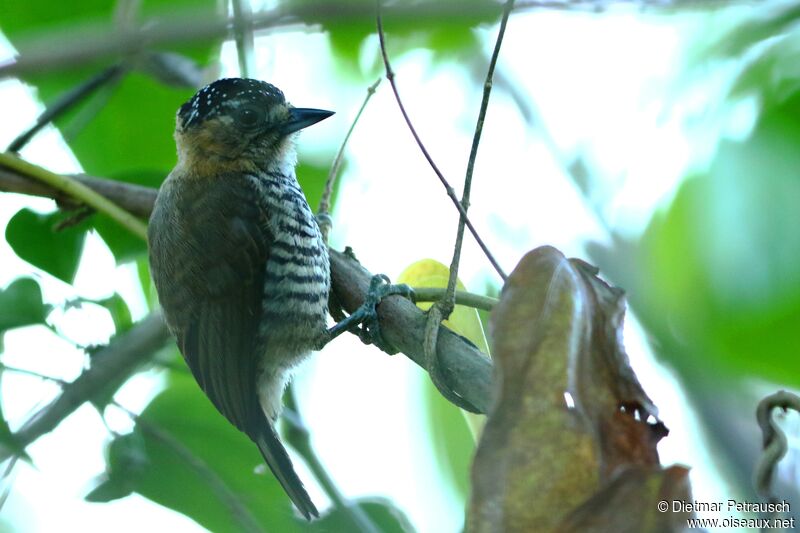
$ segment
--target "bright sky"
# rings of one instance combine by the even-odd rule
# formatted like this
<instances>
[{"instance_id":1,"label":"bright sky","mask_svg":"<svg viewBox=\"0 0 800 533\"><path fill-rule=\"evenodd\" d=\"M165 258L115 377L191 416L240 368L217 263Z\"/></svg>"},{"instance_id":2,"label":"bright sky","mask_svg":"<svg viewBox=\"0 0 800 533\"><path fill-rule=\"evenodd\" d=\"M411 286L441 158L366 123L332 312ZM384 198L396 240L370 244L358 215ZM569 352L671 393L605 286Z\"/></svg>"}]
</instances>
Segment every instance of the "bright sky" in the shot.
<instances>
[{"instance_id":1,"label":"bright sky","mask_svg":"<svg viewBox=\"0 0 800 533\"><path fill-rule=\"evenodd\" d=\"M471 218L508 272L525 251L543 244L555 245L568 255L585 257L585 242L606 239L604 223L635 235L660 203L669 196L691 160L682 120L691 109L670 108L666 91L677 75L691 19L677 24L625 14L607 15L602 19L558 13L513 15L507 31L499 69L522 93L531 95L558 151L568 156L579 148L615 191L614 202L598 215L582 197L541 138L528 128L507 92L496 90L490 106L475 174ZM387 357L345 335L299 370L297 381L304 415L319 454L346 496L386 495L405 511L420 531L459 532L462 512L451 495L438 492L432 454L413 437L427 428L419 416L418 389L425 376L402 356ZM455 211L411 139L385 82L370 104L349 144L348 163L335 213L333 246L351 245L369 269L396 277L408 264L428 256L449 264L456 223ZM28 449L37 466L18 465L2 518L18 531L51 531L78 524L83 531L143 531L199 531L196 523L137 496L103 505L84 503L83 497L103 470L103 446L109 436L96 412L86 406ZM427 147L456 190L460 190L482 88L461 67L434 64L427 52L419 51L392 60L403 99ZM281 33L257 40L258 73L282 88L294 105L337 110L335 117L303 133L300 143L308 153L317 142L338 145L367 89L338 84L327 58L327 39L320 34ZM672 432L660 447L663 463L691 464L695 498L715 502L724 492L697 437L699 429L671 373L654 361L641 328L630 318L625 333L627 348L638 374ZM111 253L94 235L87 242L75 290L24 263L0 239L0 287L25 274L39 276L47 301L57 305L77 295L99 297L122 293L138 318L145 309L131 267L115 267ZM42 327L14 331L5 335L5 363L72 380L81 370L85 356ZM5 146L44 109L30 90L13 81L0 82L0 145ZM7 374L3 376L2 403L9 420L18 425L56 393L58 388L33 378ZM112 330L111 320L101 311L88 307L51 316L64 336L81 344L106 342ZM22 155L56 171L80 170L56 131L51 128L36 138ZM479 292L487 280L498 281L473 240L467 236L460 275L468 287ZM150 372L134 378L116 397L130 409L141 409L159 388L158 374ZM52 201L2 194L0 198L0 228L22 206L51 211ZM235 49L227 45L223 54L225 75L236 75ZM372 65L377 51L377 41L371 38L362 50L363 65ZM487 54L493 44L496 28L481 30ZM127 417L118 414L109 420L117 431L130 426ZM312 487L312 497L321 502L326 498Z\"/></svg>"}]
</instances>

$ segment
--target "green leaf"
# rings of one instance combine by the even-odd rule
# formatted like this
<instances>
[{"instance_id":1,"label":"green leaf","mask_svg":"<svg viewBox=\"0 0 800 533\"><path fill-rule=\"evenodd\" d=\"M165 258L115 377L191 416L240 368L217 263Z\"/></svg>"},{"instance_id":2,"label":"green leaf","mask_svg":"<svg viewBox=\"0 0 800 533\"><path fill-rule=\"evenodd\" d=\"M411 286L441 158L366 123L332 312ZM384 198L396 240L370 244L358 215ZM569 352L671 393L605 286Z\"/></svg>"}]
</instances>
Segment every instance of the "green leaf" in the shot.
<instances>
[{"instance_id":1,"label":"green leaf","mask_svg":"<svg viewBox=\"0 0 800 533\"><path fill-rule=\"evenodd\" d=\"M35 324L44 324L48 311L47 307L43 304L41 290L37 282L30 278L20 278L15 280L4 289L0 291L0 334L10 329Z\"/></svg>"},{"instance_id":2,"label":"green leaf","mask_svg":"<svg viewBox=\"0 0 800 533\"><path fill-rule=\"evenodd\" d=\"M129 262L146 255L147 251L147 242L135 235L105 214L101 213L97 213L92 217L91 222L95 229L112 252L118 265Z\"/></svg>"},{"instance_id":3,"label":"green leaf","mask_svg":"<svg viewBox=\"0 0 800 533\"><path fill-rule=\"evenodd\" d=\"M444 58L474 50L478 42L473 33L473 29L480 24L492 23L497 21L501 11L496 3L485 0L446 0L426 8L410 9L408 4L387 5L383 11L383 24L391 57L396 57L401 53L417 48L425 48L433 51L436 58ZM343 9L351 11L347 17L335 17L324 20L310 10L304 20L308 24L321 23L328 32L334 59L340 63L342 73L352 76L353 72L372 75L377 72L362 73L360 67L359 55L365 39L376 32L374 3L367 0L350 0ZM448 16L437 14L438 8L448 4L458 6L458 10ZM308 4L307 0L293 0L294 5ZM382 70L381 64L376 64L375 68Z\"/></svg>"},{"instance_id":4,"label":"green leaf","mask_svg":"<svg viewBox=\"0 0 800 533\"><path fill-rule=\"evenodd\" d=\"M144 461L134 454L132 460L123 454L121 459L113 444L110 450L107 472L103 485L112 495L127 478L130 489L158 503L190 517L209 530L217 532L238 532L246 529L248 523L254 521L266 530L283 532L302 531L301 523L294 518L290 501L270 472L256 473L255 468L263 463L256 446L222 417L203 394L191 376L172 372L169 387L156 397L140 416L134 433L143 443Z\"/></svg>"},{"instance_id":5,"label":"green leaf","mask_svg":"<svg viewBox=\"0 0 800 533\"><path fill-rule=\"evenodd\" d=\"M133 70L114 86L108 85L55 122L57 126L70 134L66 140L88 174L107 176L123 171L142 169L157 169L164 177L177 160L172 135L176 110L192 94L191 90L168 87L145 74ZM27 49L25 36L34 33L40 38L52 38L55 47L67 32L79 35L81 27L91 24L94 29L113 28L113 5L104 0L83 0L56 8L48 0L4 1L3 31L23 56ZM103 60L93 64L76 66L67 71L52 69L26 77L25 81L36 86L41 100L48 104L112 64L113 60ZM143 2L139 18L173 12L177 9L191 9L193 16L202 17L215 8L213 0L163 0ZM178 48L174 50L203 62L218 54L219 46L215 40ZM62 30L62 34L52 34L54 25Z\"/></svg>"},{"instance_id":6,"label":"green leaf","mask_svg":"<svg viewBox=\"0 0 800 533\"><path fill-rule=\"evenodd\" d=\"M191 518L213 532L240 532L252 525L268 531L292 532L308 531L331 532L352 530L352 521L342 509L335 509L310 524L296 517L287 496L268 470L256 472L256 467L263 466L263 461L255 445L225 420L214 408L188 373L170 372L170 384L139 416L133 433L117 438L109 445L106 471L98 485L87 497L90 501L109 501L135 492ZM405 516L388 502L375 498L356 501L383 533L406 533L414 531Z\"/></svg>"},{"instance_id":7,"label":"green leaf","mask_svg":"<svg viewBox=\"0 0 800 533\"><path fill-rule=\"evenodd\" d=\"M414 529L406 516L389 501L382 498L362 498L352 503L362 509L368 517L381 533L413 533ZM334 509L319 520L312 522L309 526L308 531L321 533L355 531L352 519L343 509Z\"/></svg>"},{"instance_id":8,"label":"green leaf","mask_svg":"<svg viewBox=\"0 0 800 533\"><path fill-rule=\"evenodd\" d=\"M153 308L157 306L158 302L157 294L150 275L149 266L149 262L147 257L141 257L136 260L137 276L138 280L141 285L144 296L149 308Z\"/></svg>"},{"instance_id":9,"label":"green leaf","mask_svg":"<svg viewBox=\"0 0 800 533\"><path fill-rule=\"evenodd\" d=\"M50 308L43 303L41 291L37 282L30 278L21 278L14 281L7 287L0 291L0 354L4 349L3 339L5 331L19 327L36 324L45 324L45 320Z\"/></svg>"},{"instance_id":10,"label":"green leaf","mask_svg":"<svg viewBox=\"0 0 800 533\"><path fill-rule=\"evenodd\" d=\"M33 35L51 34L55 43L57 38L62 38L71 30L74 34L88 23L99 23L104 20L110 21L114 8L112 4L105 0L79 0L74 2L54 4L45 0L3 0L2 4L3 18L1 27L4 34L15 46L20 54L26 54L26 39ZM54 74L49 72L39 73L26 77L24 81L33 84L36 88L40 99L46 104L52 103L60 95L85 81L109 65L104 63L87 66L79 66ZM74 109L59 121L60 125L75 115Z\"/></svg>"},{"instance_id":11,"label":"green leaf","mask_svg":"<svg viewBox=\"0 0 800 533\"><path fill-rule=\"evenodd\" d=\"M444 398L428 378L424 376L423 388L424 392L425 414L430 442L442 480L452 489L454 494L465 509L469 493L469 483L470 469L475 450L475 439L462 411Z\"/></svg>"},{"instance_id":12,"label":"green leaf","mask_svg":"<svg viewBox=\"0 0 800 533\"><path fill-rule=\"evenodd\" d=\"M730 30L715 41L713 45L702 51L705 57L741 58L753 46L779 36L789 34L797 30L798 21L800 21L800 5L791 2L785 3L775 2L777 3L766 4L756 12L749 11L741 13L748 18L735 19L735 14L732 18L735 22Z\"/></svg>"},{"instance_id":13,"label":"green leaf","mask_svg":"<svg viewBox=\"0 0 800 533\"><path fill-rule=\"evenodd\" d=\"M426 376L423 381L425 410L431 444L441 476L465 508L469 489L469 472L475 449L475 438L470 427L471 422L475 434L479 433L484 421L483 417L470 415L469 422L461 410L446 400ZM446 288L449 278L449 267L433 259L423 259L410 264L398 277L397 283L405 283L415 287L431 287ZM447 327L468 339L486 354L489 350L479 316L475 309L457 305L447 320L443 322ZM420 302L416 305L423 310L429 309L433 304L428 302ZM462 282L457 279L457 290L467 290Z\"/></svg>"},{"instance_id":14,"label":"green leaf","mask_svg":"<svg viewBox=\"0 0 800 533\"><path fill-rule=\"evenodd\" d=\"M117 437L109 444L107 460L110 474L102 475L98 485L84 498L89 502L108 502L130 495L141 478L148 462L143 438L137 432Z\"/></svg>"},{"instance_id":15,"label":"green leaf","mask_svg":"<svg viewBox=\"0 0 800 533\"><path fill-rule=\"evenodd\" d=\"M131 73L121 83L111 96L104 109L73 138L67 140L87 173L102 176L114 175L122 171L133 171L139 169L157 169L165 177L176 161L173 137L175 111L191 95L189 91L166 87L141 74ZM146 102L142 101L146 94Z\"/></svg>"},{"instance_id":16,"label":"green leaf","mask_svg":"<svg viewBox=\"0 0 800 533\"><path fill-rule=\"evenodd\" d=\"M39 214L27 208L23 208L15 214L9 222L6 229L6 240L20 258L68 283L72 283L77 270L85 238L86 222L58 231L54 227L65 218L62 213Z\"/></svg>"},{"instance_id":17,"label":"green leaf","mask_svg":"<svg viewBox=\"0 0 800 533\"><path fill-rule=\"evenodd\" d=\"M128 496L133 492L127 487L128 483L125 478L115 477L112 479L103 479L98 486L97 486L85 496L85 501L96 503L105 503ZM112 442L112 447L115 445Z\"/></svg>"},{"instance_id":18,"label":"green leaf","mask_svg":"<svg viewBox=\"0 0 800 533\"><path fill-rule=\"evenodd\" d=\"M139 259L147 254L147 243L140 238L121 226L105 214L97 213L90 220L95 229L112 252L115 257L117 264L121 264ZM130 171L120 172L112 176L114 180L158 189L168 173L155 170L143 171Z\"/></svg>"},{"instance_id":19,"label":"green leaf","mask_svg":"<svg viewBox=\"0 0 800 533\"><path fill-rule=\"evenodd\" d=\"M115 325L115 335L118 335L129 330L133 324L129 308L126 302L119 294L116 293L110 297L99 300L81 300L81 303L85 302L94 304L105 308L109 313ZM114 377L107 381L100 390L90 398L90 402L96 407L101 416L105 407L111 403L116 393L129 379L130 375L126 374ZM94 357L94 351L90 350L89 355Z\"/></svg>"},{"instance_id":20,"label":"green leaf","mask_svg":"<svg viewBox=\"0 0 800 533\"><path fill-rule=\"evenodd\" d=\"M309 157L302 157L302 155L298 158L301 162L297 165L296 172L299 181L310 206L315 213L320 200L330 168L328 161L332 161L332 158L325 162L317 162ZM335 203L335 190L331 200L331 208Z\"/></svg>"},{"instance_id":21,"label":"green leaf","mask_svg":"<svg viewBox=\"0 0 800 533\"><path fill-rule=\"evenodd\" d=\"M800 87L800 71L797 67L796 61L800 48L800 36L795 34L791 38L771 43L760 51L760 57L742 71L731 88L731 96L747 97L755 93L761 95L761 103L768 107L775 102L779 102L789 96L797 92Z\"/></svg>"},{"instance_id":22,"label":"green leaf","mask_svg":"<svg viewBox=\"0 0 800 533\"><path fill-rule=\"evenodd\" d=\"M12 453L17 454L24 453L24 449L17 443L1 410L0 411L0 449L11 451Z\"/></svg>"},{"instance_id":23,"label":"green leaf","mask_svg":"<svg viewBox=\"0 0 800 533\"><path fill-rule=\"evenodd\" d=\"M110 297L100 300L94 302L108 310L114 323L116 335L129 330L133 323L130 311L128 306L124 299L117 293Z\"/></svg>"},{"instance_id":24,"label":"green leaf","mask_svg":"<svg viewBox=\"0 0 800 533\"><path fill-rule=\"evenodd\" d=\"M400 37L399 45L402 49L423 48L433 51L435 59L449 59L455 56L460 57L472 55L482 47L473 30L480 25L497 23L502 11L497 3L485 0L446 0L436 4L441 5L459 6L460 16L441 17L427 21L412 17L399 19L388 15L385 21L385 31L392 36L393 41Z\"/></svg>"},{"instance_id":25,"label":"green leaf","mask_svg":"<svg viewBox=\"0 0 800 533\"><path fill-rule=\"evenodd\" d=\"M796 173L800 165L800 92L792 97L766 110L750 138L743 142L723 141L708 174L696 176L684 183L666 214L653 220L638 247L617 246L613 253L604 253L603 266L628 289L632 305L662 348L660 353L688 379L736 380L760 378L788 386L800 387L800 360L797 356L800 335L800 240L796 237L800 222L797 200L800 196L800 181Z\"/></svg>"}]
</instances>

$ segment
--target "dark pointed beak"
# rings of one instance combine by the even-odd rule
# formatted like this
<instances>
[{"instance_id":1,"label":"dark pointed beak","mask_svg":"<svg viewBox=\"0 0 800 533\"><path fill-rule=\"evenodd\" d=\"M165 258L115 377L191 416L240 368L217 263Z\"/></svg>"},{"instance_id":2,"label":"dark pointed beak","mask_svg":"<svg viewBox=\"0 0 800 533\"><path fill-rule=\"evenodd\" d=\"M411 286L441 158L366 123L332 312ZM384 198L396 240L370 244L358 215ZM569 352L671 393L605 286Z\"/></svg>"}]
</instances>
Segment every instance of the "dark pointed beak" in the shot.
<instances>
[{"instance_id":1,"label":"dark pointed beak","mask_svg":"<svg viewBox=\"0 0 800 533\"><path fill-rule=\"evenodd\" d=\"M293 133L325 119L333 115L333 111L308 108L292 108L290 111L290 117L288 121L281 126L281 133L285 135Z\"/></svg>"}]
</instances>

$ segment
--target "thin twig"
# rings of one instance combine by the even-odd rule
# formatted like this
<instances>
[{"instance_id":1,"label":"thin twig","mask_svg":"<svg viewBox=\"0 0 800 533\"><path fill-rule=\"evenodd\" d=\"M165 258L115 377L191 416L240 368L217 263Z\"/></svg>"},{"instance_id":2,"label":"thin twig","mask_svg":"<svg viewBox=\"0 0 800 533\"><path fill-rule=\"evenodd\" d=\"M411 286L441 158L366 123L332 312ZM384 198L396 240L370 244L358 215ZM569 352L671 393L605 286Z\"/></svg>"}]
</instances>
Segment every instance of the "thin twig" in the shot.
<instances>
[{"instance_id":1,"label":"thin twig","mask_svg":"<svg viewBox=\"0 0 800 533\"><path fill-rule=\"evenodd\" d=\"M73 117L60 128L62 135L67 143L71 144L74 140L108 105L123 80L123 76L119 75L112 78L98 90L94 97L90 99L82 106L78 107Z\"/></svg>"},{"instance_id":2,"label":"thin twig","mask_svg":"<svg viewBox=\"0 0 800 533\"><path fill-rule=\"evenodd\" d=\"M0 475L0 479L5 479L9 477L13 471L20 457L21 456L14 456L8 463L4 472ZM4 489L2 495L0 495L0 512L3 508L10 494L13 484L13 480L9 482L8 487Z\"/></svg>"},{"instance_id":3,"label":"thin twig","mask_svg":"<svg viewBox=\"0 0 800 533\"><path fill-rule=\"evenodd\" d=\"M320 201L317 213L320 218L321 224L321 228L325 242L327 242L331 224L330 219L330 206L332 193L334 188L343 159L345 149L350 138L366 106L382 80L379 78L367 89L367 93L338 151L326 180L323 192Z\"/></svg>"},{"instance_id":4,"label":"thin twig","mask_svg":"<svg viewBox=\"0 0 800 533\"><path fill-rule=\"evenodd\" d=\"M454 251L450 267L446 296L441 301L443 318L448 318L455 306L455 292L460 261L466 218L466 213L470 204L470 195L475 163L491 93L494 73L509 17L514 5L514 0L507 0L503 12L493 53L489 65L484 84L483 94L468 161L461 201L463 212L460 216L458 225Z\"/></svg>"},{"instance_id":5,"label":"thin twig","mask_svg":"<svg viewBox=\"0 0 800 533\"><path fill-rule=\"evenodd\" d=\"M140 416L112 399L111 404L126 413L136 424L140 429L173 450L183 461L203 479L216 495L228 508L232 516L245 531L256 533L263 533L264 531L238 494L233 491L220 476L189 448L165 430L146 420L142 420Z\"/></svg>"},{"instance_id":6,"label":"thin twig","mask_svg":"<svg viewBox=\"0 0 800 533\"><path fill-rule=\"evenodd\" d=\"M98 211L106 214L132 233L145 240L147 239L147 228L146 224L101 195L80 182L68 176L56 174L22 159L10 153L0 153L0 165L14 170L24 175L45 183L63 192L93 208Z\"/></svg>"},{"instance_id":7,"label":"thin twig","mask_svg":"<svg viewBox=\"0 0 800 533\"><path fill-rule=\"evenodd\" d=\"M240 76L244 78L249 78L255 71L255 58L254 35L252 20L252 13L249 0L232 0L233 14L233 29L236 43Z\"/></svg>"},{"instance_id":8,"label":"thin twig","mask_svg":"<svg viewBox=\"0 0 800 533\"><path fill-rule=\"evenodd\" d=\"M455 290L455 303L464 306L487 311L491 311L499 300L496 298L459 290ZM440 300L445 296L447 289L431 287L413 287L413 300L415 303L420 302L435 302Z\"/></svg>"},{"instance_id":9,"label":"thin twig","mask_svg":"<svg viewBox=\"0 0 800 533\"><path fill-rule=\"evenodd\" d=\"M471 187L477 153L480 142L492 87L494 72L498 58L509 16L514 6L514 0L508 0L505 5L493 53L489 65L484 84L483 94L468 161L462 196L460 204L463 209L459 219L452 260L450 267L447 288L442 298L433 305L427 317L428 323L426 330L426 357L429 361L428 366L438 370L436 345L440 322L449 317L455 306L457 281L465 227L470 200ZM432 380L439 391L452 401L450 388L437 377ZM472 406L466 405L467 410Z\"/></svg>"},{"instance_id":10,"label":"thin twig","mask_svg":"<svg viewBox=\"0 0 800 533\"><path fill-rule=\"evenodd\" d=\"M282 418L285 423L285 434L286 440L305 461L311 471L336 508L340 509L350 520L356 531L367 533L379 533L379 529L361 507L348 500L341 492L314 450L311 444L310 434L300 415L297 405L294 388L291 384L287 390L285 397L286 405Z\"/></svg>"},{"instance_id":11,"label":"thin twig","mask_svg":"<svg viewBox=\"0 0 800 533\"><path fill-rule=\"evenodd\" d=\"M774 409L779 408L785 411L791 409L800 412L800 397L785 391L780 391L765 398L759 403L756 414L758 423L761 429L763 438L763 452L756 466L754 473L754 483L757 491L760 496L772 502L778 501L772 490L772 482L775 469L787 450L787 440L785 435L778 426L772 415Z\"/></svg>"},{"instance_id":12,"label":"thin twig","mask_svg":"<svg viewBox=\"0 0 800 533\"><path fill-rule=\"evenodd\" d=\"M0 372L10 372L29 376L38 378L44 381L48 381L63 386L67 384L67 381L26 369L10 366L0 362Z\"/></svg>"},{"instance_id":13,"label":"thin twig","mask_svg":"<svg viewBox=\"0 0 800 533\"><path fill-rule=\"evenodd\" d=\"M122 75L125 69L120 63L107 68L62 95L39 116L33 126L21 134L8 146L7 151L12 152L19 152L39 131L86 98L99 88Z\"/></svg>"},{"instance_id":14,"label":"thin twig","mask_svg":"<svg viewBox=\"0 0 800 533\"><path fill-rule=\"evenodd\" d=\"M499 276L505 281L507 277L500 265L486 246L475 228L467 217L467 213L459 201L454 190L447 181L422 142L407 113L394 79L394 72L389 61L389 56L386 51L386 38L383 32L383 22L381 18L381 0L377 0L378 6L377 22L378 30L378 40L380 41L383 64L386 70L386 78L392 86L392 91L405 121L420 149L439 180L458 211L465 219L468 228Z\"/></svg>"},{"instance_id":15,"label":"thin twig","mask_svg":"<svg viewBox=\"0 0 800 533\"><path fill-rule=\"evenodd\" d=\"M49 404L34 414L12 437L22 450L43 435L51 431L85 402L90 400L107 388L108 384L131 374L166 343L170 335L160 313L153 313L122 335L115 336L107 346L96 352L92 358L91 367L84 371L75 381L63 386L61 393ZM6 450L0 450L0 462L13 454Z\"/></svg>"}]
</instances>

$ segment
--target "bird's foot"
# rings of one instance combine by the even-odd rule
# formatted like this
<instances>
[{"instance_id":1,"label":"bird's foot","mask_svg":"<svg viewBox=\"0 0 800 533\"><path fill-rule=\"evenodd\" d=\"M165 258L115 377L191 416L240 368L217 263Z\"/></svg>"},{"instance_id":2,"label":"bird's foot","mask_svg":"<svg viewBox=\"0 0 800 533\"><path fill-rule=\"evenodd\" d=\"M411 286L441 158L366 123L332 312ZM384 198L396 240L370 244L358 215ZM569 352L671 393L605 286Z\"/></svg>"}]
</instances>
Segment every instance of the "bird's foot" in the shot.
<instances>
[{"instance_id":1,"label":"bird's foot","mask_svg":"<svg viewBox=\"0 0 800 533\"><path fill-rule=\"evenodd\" d=\"M322 343L322 347L345 331L351 331L357 334L365 344L372 344L391 355L398 351L382 336L376 308L383 298L394 295L400 295L413 300L413 289L405 284L391 284L389 278L381 273L373 276L363 304L346 318L329 329Z\"/></svg>"},{"instance_id":2,"label":"bird's foot","mask_svg":"<svg viewBox=\"0 0 800 533\"><path fill-rule=\"evenodd\" d=\"M391 284L389 278L381 273L371 278L370 288L366 296L365 301L360 308L364 310L364 316L359 333L362 343L373 344L380 349L390 354L394 354L398 351L384 338L381 332L377 311L377 306L386 296L399 295L409 299L413 299L413 289L405 284Z\"/></svg>"}]
</instances>

